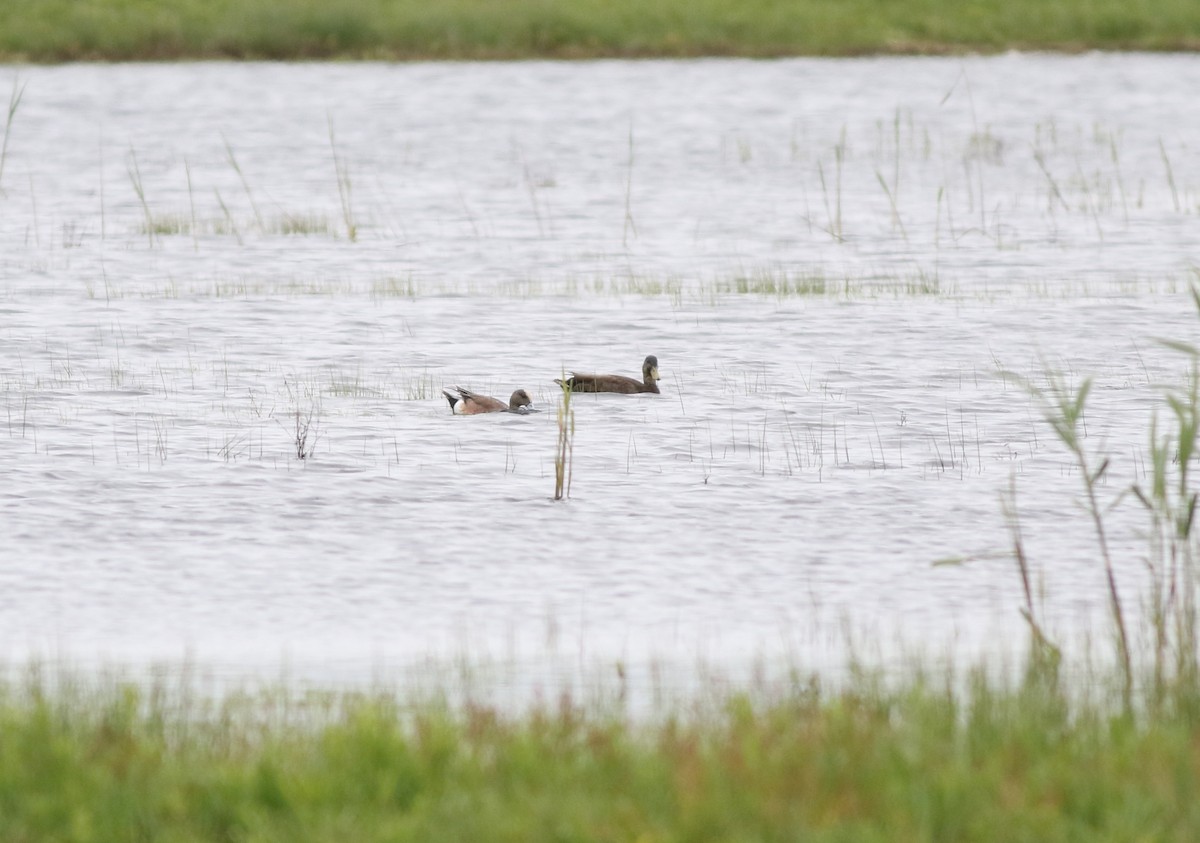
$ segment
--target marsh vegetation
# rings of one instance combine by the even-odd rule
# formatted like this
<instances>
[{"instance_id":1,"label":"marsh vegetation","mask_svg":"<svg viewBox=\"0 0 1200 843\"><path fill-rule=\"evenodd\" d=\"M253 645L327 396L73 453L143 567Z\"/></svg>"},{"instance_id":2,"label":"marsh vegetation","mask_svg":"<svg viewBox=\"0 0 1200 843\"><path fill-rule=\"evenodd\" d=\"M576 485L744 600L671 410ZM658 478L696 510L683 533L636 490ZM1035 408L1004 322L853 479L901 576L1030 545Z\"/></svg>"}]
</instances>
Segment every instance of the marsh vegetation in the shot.
<instances>
[{"instance_id":1,"label":"marsh vegetation","mask_svg":"<svg viewBox=\"0 0 1200 843\"><path fill-rule=\"evenodd\" d=\"M529 0L511 0L501 7L486 0L452 0L432 6L412 0L343 0L334 6L303 0L172 0L151 6L122 0L13 0L0 9L0 57L32 61L219 59L488 59L731 56L766 57L805 55L838 56L871 54L992 52L1004 50L1190 50L1200 45L1200 15L1192 3L1170 0L1150 7L1109 0L1060 2L1049 8L1030 0L966 0L951 7L927 0L881 5L864 1L806 0L752 0L734 5L718 0L670 0L649 5L628 0L582 0L568 4Z\"/></svg>"},{"instance_id":2,"label":"marsh vegetation","mask_svg":"<svg viewBox=\"0 0 1200 843\"><path fill-rule=\"evenodd\" d=\"M1194 222L1200 210L1200 171L1188 151L1200 65L1189 56L1089 56L907 61L781 62L24 68L14 71L0 162L0 463L6 536L0 627L10 658L52 670L3 685L0 766L4 838L110 839L132 826L148 837L296 839L455 836L693 839L730 836L988 840L1016 830L1038 838L1192 837L1196 700L1194 527L1197 382ZM179 665L183 656L219 674L221 693L196 695L146 681L75 682L71 664ZM562 395L552 380L569 367L618 373L651 352L662 361L661 395ZM391 677L414 663L484 664L497 657L512 670L474 692L419 694ZM519 384L556 413L451 418L441 391L459 383L498 396ZM293 681L277 694L228 690L284 663ZM346 691L305 695L306 682Z\"/></svg>"},{"instance_id":3,"label":"marsh vegetation","mask_svg":"<svg viewBox=\"0 0 1200 843\"><path fill-rule=\"evenodd\" d=\"M1016 837L1112 841L1188 839L1200 831L1192 802L1200 777L1195 751L1197 700L1194 690L1172 693L1171 706L1144 720L1123 717L1097 698L1078 699L1035 681L1000 687L980 673L956 683L916 680L894 689L864 677L837 691L800 679L788 687L742 693L712 693L689 708L631 722L615 704L585 706L565 697L517 714L474 703L459 707L385 693L300 695L293 691L235 695L214 704L169 688L108 684L51 689L35 680L8 685L0 696L0 784L6 797L0 831L8 839L86 841L138 836L179 840L252 839L270 841L480 839L507 841L614 840L812 839L1006 841Z\"/></svg>"}]
</instances>

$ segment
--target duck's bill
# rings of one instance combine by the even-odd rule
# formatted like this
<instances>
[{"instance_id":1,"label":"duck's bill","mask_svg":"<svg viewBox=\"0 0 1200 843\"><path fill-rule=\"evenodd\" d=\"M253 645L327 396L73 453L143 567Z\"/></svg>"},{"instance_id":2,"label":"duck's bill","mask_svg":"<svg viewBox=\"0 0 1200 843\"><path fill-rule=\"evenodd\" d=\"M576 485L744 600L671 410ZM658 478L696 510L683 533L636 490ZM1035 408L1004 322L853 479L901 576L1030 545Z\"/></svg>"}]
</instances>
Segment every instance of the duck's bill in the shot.
<instances>
[{"instance_id":1,"label":"duck's bill","mask_svg":"<svg viewBox=\"0 0 1200 843\"><path fill-rule=\"evenodd\" d=\"M654 381L661 380L658 367L653 367L651 370L651 376Z\"/></svg>"},{"instance_id":2,"label":"duck's bill","mask_svg":"<svg viewBox=\"0 0 1200 843\"><path fill-rule=\"evenodd\" d=\"M519 414L528 414L541 412L541 410L531 405L525 405L517 408L516 412Z\"/></svg>"}]
</instances>

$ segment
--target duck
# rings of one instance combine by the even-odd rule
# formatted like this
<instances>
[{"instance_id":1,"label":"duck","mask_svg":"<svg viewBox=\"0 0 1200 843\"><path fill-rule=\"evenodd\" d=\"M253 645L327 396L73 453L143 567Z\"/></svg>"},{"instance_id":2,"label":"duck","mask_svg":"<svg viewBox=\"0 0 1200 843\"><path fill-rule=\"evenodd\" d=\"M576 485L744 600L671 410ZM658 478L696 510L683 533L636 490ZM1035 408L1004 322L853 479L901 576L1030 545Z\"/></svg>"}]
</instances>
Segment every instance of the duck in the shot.
<instances>
[{"instance_id":1,"label":"duck","mask_svg":"<svg viewBox=\"0 0 1200 843\"><path fill-rule=\"evenodd\" d=\"M454 414L463 414L467 415L496 412L507 412L524 414L530 412L536 412L529 394L522 388L513 392L507 404L496 398L479 394L456 385L453 391L443 389L443 393L447 399Z\"/></svg>"},{"instance_id":2,"label":"duck","mask_svg":"<svg viewBox=\"0 0 1200 843\"><path fill-rule=\"evenodd\" d=\"M660 393L657 382L660 378L657 357L652 355L645 357L642 367L642 381L622 375L610 374L601 375L573 373L565 379L555 379L555 383L574 392L608 392L628 394L647 393Z\"/></svg>"}]
</instances>

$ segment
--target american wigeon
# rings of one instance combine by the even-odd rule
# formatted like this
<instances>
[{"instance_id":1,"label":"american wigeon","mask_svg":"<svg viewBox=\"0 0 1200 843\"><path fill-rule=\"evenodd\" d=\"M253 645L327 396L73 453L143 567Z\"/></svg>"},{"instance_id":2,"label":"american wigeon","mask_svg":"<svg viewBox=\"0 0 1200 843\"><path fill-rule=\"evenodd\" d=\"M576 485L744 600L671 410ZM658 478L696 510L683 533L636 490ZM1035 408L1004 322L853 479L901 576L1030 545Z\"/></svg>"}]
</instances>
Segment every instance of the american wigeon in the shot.
<instances>
[{"instance_id":1,"label":"american wigeon","mask_svg":"<svg viewBox=\"0 0 1200 843\"><path fill-rule=\"evenodd\" d=\"M534 411L531 398L523 388L513 392L507 405L498 399L478 394L456 385L456 394L448 390L442 390L454 414L475 414L495 412L503 412L524 413Z\"/></svg>"},{"instance_id":2,"label":"american wigeon","mask_svg":"<svg viewBox=\"0 0 1200 843\"><path fill-rule=\"evenodd\" d=\"M642 366L642 381L622 375L610 374L601 375L573 373L564 380L554 379L561 386L569 387L573 392L608 392L629 394L644 393L660 393L657 383L659 379L658 362L655 355L647 356Z\"/></svg>"}]
</instances>

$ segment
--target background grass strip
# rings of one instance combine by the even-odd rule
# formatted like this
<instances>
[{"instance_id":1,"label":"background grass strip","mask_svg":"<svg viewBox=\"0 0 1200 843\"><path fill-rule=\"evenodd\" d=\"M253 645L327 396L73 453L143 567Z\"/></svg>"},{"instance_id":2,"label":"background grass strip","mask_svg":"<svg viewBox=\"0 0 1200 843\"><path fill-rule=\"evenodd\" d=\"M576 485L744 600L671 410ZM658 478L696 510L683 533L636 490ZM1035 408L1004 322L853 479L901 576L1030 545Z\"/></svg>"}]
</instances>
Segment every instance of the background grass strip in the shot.
<instances>
[{"instance_id":1,"label":"background grass strip","mask_svg":"<svg viewBox=\"0 0 1200 843\"><path fill-rule=\"evenodd\" d=\"M0 59L45 62L88 60L371 58L394 59L466 59L725 56L853 55L876 53L932 53L1018 49L1061 50L1190 50L1200 48L1200 5L1188 0L1160 0L1154 3L1119 0L967 0L951 4L933 0L579 0L340 0L334 4L320 0L8 0L0 5Z\"/></svg>"}]
</instances>

